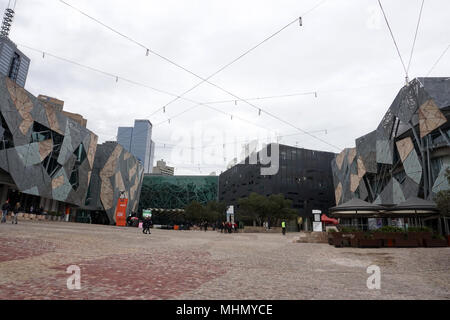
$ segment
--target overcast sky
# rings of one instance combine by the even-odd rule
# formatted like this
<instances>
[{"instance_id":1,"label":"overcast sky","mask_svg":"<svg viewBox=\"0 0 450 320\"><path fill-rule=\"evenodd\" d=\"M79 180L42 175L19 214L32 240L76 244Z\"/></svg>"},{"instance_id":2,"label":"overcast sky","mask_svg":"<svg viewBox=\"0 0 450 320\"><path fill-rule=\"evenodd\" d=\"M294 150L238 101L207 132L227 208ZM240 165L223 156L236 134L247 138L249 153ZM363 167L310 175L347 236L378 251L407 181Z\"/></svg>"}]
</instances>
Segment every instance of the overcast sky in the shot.
<instances>
[{"instance_id":1,"label":"overcast sky","mask_svg":"<svg viewBox=\"0 0 450 320\"><path fill-rule=\"evenodd\" d=\"M375 129L404 82L404 71L376 0L328 0L304 17L302 27L295 23L210 80L241 98L250 98L316 91L318 96L308 95L251 101L256 105L340 148L353 147L356 138ZM32 59L26 89L35 95L44 94L65 100L65 110L81 114L88 119L88 128L98 134L100 142L115 139L118 126L132 126L135 119L147 118L154 124L153 139L157 144L155 160L163 158L176 167L176 174L208 174L213 171L221 172L232 159L232 153L223 154L223 142L230 148L230 141L246 142L256 138L299 133L281 139L280 143L312 149L339 152L339 150L264 114L258 117L258 111L243 102L211 105L235 117L230 117L201 105L168 122L169 118L193 106L192 102L179 100L151 117L152 113L174 98L173 97L90 71L21 47L22 51ZM71 4L199 75L207 77L254 45L321 2L317 0L134 0L130 1L102 0L66 0ZM145 50L92 21L57 0L18 0L16 16L10 36L13 41L179 95L198 83L199 79L153 55L146 56ZM410 78L426 76L436 60L450 43L449 0L426 0L410 70ZM404 60L408 62L422 0L382 0L384 7ZM173 144L187 144L199 129L205 141L193 138L195 146L212 144L213 156L191 160L173 154ZM225 92L205 83L188 94L186 98L201 102L235 99ZM450 76L450 49L436 67L430 76ZM9 2L1 0L2 10Z\"/></svg>"}]
</instances>

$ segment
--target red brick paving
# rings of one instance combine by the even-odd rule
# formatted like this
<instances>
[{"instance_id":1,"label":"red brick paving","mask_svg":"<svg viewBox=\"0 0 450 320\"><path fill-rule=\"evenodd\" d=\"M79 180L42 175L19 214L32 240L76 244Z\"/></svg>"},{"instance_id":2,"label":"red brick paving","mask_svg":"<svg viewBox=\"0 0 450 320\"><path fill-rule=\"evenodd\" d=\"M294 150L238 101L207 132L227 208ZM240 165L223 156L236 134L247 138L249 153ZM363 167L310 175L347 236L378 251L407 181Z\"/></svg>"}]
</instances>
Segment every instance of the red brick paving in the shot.
<instances>
[{"instance_id":1,"label":"red brick paving","mask_svg":"<svg viewBox=\"0 0 450 320\"><path fill-rule=\"evenodd\" d=\"M10 261L29 258L38 256L55 251L56 247L55 243L34 238L26 238L4 237L0 237L0 262Z\"/></svg>"},{"instance_id":2,"label":"red brick paving","mask_svg":"<svg viewBox=\"0 0 450 320\"><path fill-rule=\"evenodd\" d=\"M128 254L114 255L93 260L77 261L72 264L79 266L81 271L81 290L68 290L66 282L70 274L65 273L68 265L54 266L55 273L49 277L43 277L20 283L0 285L0 299L121 299L167 299L172 298L184 292L187 288L194 289L206 282L224 274L223 267L210 261L210 254L201 252L180 250L176 250L169 253L157 252L150 254Z\"/></svg>"},{"instance_id":3,"label":"red brick paving","mask_svg":"<svg viewBox=\"0 0 450 320\"><path fill-rule=\"evenodd\" d=\"M71 223L47 223L25 222L16 226L1 224L0 231L0 299L228 299L445 299L450 300L450 277L448 271L450 248L416 248L410 249L394 248L372 249L343 248L338 249L326 244L308 244L292 243L296 234L289 234L284 237L279 234L224 234L210 232L154 230L151 235L144 235L138 228L121 228ZM370 265L379 265L382 271L382 290L368 290L366 285L367 275L366 268ZM68 265L78 265L81 269L81 290L67 290L66 281L70 275L65 272Z\"/></svg>"}]
</instances>

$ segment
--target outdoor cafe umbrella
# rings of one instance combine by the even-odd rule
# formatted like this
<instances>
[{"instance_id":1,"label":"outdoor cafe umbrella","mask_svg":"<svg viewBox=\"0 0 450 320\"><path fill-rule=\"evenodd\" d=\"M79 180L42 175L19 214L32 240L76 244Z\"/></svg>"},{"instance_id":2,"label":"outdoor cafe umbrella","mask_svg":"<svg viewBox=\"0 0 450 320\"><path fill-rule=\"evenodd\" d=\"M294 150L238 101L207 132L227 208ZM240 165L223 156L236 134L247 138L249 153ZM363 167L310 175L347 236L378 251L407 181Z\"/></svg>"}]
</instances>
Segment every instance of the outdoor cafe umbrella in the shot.
<instances>
[{"instance_id":1,"label":"outdoor cafe umbrella","mask_svg":"<svg viewBox=\"0 0 450 320\"><path fill-rule=\"evenodd\" d=\"M375 217L379 215L379 213L386 209L378 205L372 204L357 198L354 198L349 201L329 209L331 216L336 217L346 217L350 218L365 217Z\"/></svg>"},{"instance_id":2,"label":"outdoor cafe umbrella","mask_svg":"<svg viewBox=\"0 0 450 320\"><path fill-rule=\"evenodd\" d=\"M390 217L412 217L416 218L421 225L422 220L418 217L431 216L439 214L436 203L432 201L426 200L416 197L411 197L405 201L385 211L383 215Z\"/></svg>"}]
</instances>

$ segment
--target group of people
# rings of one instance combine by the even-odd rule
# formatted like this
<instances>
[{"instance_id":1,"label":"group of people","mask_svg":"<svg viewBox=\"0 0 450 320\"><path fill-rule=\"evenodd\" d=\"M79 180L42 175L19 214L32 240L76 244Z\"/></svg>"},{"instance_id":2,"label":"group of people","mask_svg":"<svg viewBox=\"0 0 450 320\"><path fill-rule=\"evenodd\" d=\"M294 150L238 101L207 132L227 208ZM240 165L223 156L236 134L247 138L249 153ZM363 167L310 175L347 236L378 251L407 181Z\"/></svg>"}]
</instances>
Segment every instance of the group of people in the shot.
<instances>
[{"instance_id":1,"label":"group of people","mask_svg":"<svg viewBox=\"0 0 450 320\"><path fill-rule=\"evenodd\" d=\"M2 205L2 214L1 223L6 223L6 219L9 212L12 212L12 224L17 224L18 222L18 215L20 211L22 211L21 205L20 202L18 202L13 206L12 207L9 200L5 200L7 201Z\"/></svg>"},{"instance_id":2,"label":"group of people","mask_svg":"<svg viewBox=\"0 0 450 320\"><path fill-rule=\"evenodd\" d=\"M222 222L220 226L219 227L221 233L230 233L237 232L238 228L238 226L236 223L232 223L227 221L228 222Z\"/></svg>"}]
</instances>

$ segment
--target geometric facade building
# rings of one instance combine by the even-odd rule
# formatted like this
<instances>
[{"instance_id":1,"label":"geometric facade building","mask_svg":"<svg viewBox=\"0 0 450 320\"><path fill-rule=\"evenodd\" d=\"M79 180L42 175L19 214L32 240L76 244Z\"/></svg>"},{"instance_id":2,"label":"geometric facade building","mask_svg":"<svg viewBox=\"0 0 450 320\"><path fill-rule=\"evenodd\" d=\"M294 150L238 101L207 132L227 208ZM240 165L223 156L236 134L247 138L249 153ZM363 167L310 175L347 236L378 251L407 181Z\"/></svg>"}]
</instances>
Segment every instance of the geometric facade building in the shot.
<instances>
[{"instance_id":1,"label":"geometric facade building","mask_svg":"<svg viewBox=\"0 0 450 320\"><path fill-rule=\"evenodd\" d=\"M202 204L218 200L218 191L219 177L215 176L177 176L157 175L152 174L144 176L141 194L140 204L143 209L183 209L194 200Z\"/></svg>"},{"instance_id":2,"label":"geometric facade building","mask_svg":"<svg viewBox=\"0 0 450 320\"><path fill-rule=\"evenodd\" d=\"M134 127L119 127L117 135L117 142L123 146L127 151L132 153L142 164L144 168L144 173L152 173L154 154L155 143L152 140L152 123L148 120L135 120Z\"/></svg>"},{"instance_id":3,"label":"geometric facade building","mask_svg":"<svg viewBox=\"0 0 450 320\"><path fill-rule=\"evenodd\" d=\"M86 200L86 204L83 209L91 211L105 211L109 224L115 224L115 212L118 199L122 196L128 199L127 210L127 216L133 213L137 213L143 177L143 166L138 160L121 145L116 142L106 142L97 146L97 151L95 157L92 177L91 177L88 195Z\"/></svg>"},{"instance_id":4,"label":"geometric facade building","mask_svg":"<svg viewBox=\"0 0 450 320\"><path fill-rule=\"evenodd\" d=\"M1 202L5 201L11 189L15 189L26 195L30 195L41 198L39 202L33 201L27 204L21 200L23 205L36 208L40 206L49 211L56 211L61 210L57 202L78 206L83 205L85 200L97 146L97 137L94 133L83 127L77 122L57 111L51 106L39 100L13 81L7 77L1 77L0 82L0 168L5 181L0 181L1 187ZM51 204L45 203L45 199L50 200Z\"/></svg>"},{"instance_id":5,"label":"geometric facade building","mask_svg":"<svg viewBox=\"0 0 450 320\"><path fill-rule=\"evenodd\" d=\"M332 162L333 178L336 206L355 198L387 206L398 204L412 197L418 197L432 201L436 193L450 188L444 173L450 165L450 124L448 120L450 116L450 78L416 78L400 90L382 120L377 129L357 139L355 147L343 150Z\"/></svg>"}]
</instances>

